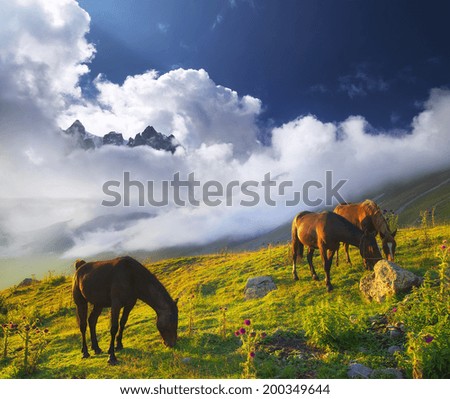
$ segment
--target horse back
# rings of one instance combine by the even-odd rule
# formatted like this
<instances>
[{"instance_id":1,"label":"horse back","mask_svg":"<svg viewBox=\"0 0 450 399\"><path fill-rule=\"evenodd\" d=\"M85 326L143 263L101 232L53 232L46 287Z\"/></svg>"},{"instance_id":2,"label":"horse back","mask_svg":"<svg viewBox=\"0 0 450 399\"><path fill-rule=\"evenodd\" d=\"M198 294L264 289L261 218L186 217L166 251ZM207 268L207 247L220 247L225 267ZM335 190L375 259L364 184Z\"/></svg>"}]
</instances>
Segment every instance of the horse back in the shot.
<instances>
[{"instance_id":1,"label":"horse back","mask_svg":"<svg viewBox=\"0 0 450 399\"><path fill-rule=\"evenodd\" d=\"M135 299L134 289L133 266L128 260L129 258L118 258L106 261L100 261L88 262L79 267L75 272L73 288L73 292L75 300L77 296L84 298L87 302L104 307L110 307L113 299L117 299L124 304L131 302Z\"/></svg>"}]
</instances>

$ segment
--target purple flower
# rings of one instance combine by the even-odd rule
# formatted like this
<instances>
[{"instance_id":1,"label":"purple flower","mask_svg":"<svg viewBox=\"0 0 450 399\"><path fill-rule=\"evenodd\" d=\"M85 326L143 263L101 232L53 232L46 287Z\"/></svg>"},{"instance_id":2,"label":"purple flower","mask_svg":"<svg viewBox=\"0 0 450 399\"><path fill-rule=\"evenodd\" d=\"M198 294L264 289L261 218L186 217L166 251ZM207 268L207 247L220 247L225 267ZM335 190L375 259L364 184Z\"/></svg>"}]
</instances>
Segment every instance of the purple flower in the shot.
<instances>
[{"instance_id":1,"label":"purple flower","mask_svg":"<svg viewBox=\"0 0 450 399\"><path fill-rule=\"evenodd\" d=\"M244 320L244 324L248 326L250 326L251 322L249 319L245 319L247 320Z\"/></svg>"},{"instance_id":2,"label":"purple flower","mask_svg":"<svg viewBox=\"0 0 450 399\"><path fill-rule=\"evenodd\" d=\"M446 245L442 245L441 248L443 250L445 250L447 248Z\"/></svg>"},{"instance_id":3,"label":"purple flower","mask_svg":"<svg viewBox=\"0 0 450 399\"><path fill-rule=\"evenodd\" d=\"M250 352L249 355L252 359L253 358L255 357L255 352Z\"/></svg>"},{"instance_id":4,"label":"purple flower","mask_svg":"<svg viewBox=\"0 0 450 399\"><path fill-rule=\"evenodd\" d=\"M392 310L392 312L395 312L393 313L397 312L397 307L394 307Z\"/></svg>"},{"instance_id":5,"label":"purple flower","mask_svg":"<svg viewBox=\"0 0 450 399\"><path fill-rule=\"evenodd\" d=\"M240 332L239 331L235 331L234 335L235 333L235 336L239 336L240 334Z\"/></svg>"},{"instance_id":6,"label":"purple flower","mask_svg":"<svg viewBox=\"0 0 450 399\"><path fill-rule=\"evenodd\" d=\"M425 336L424 339L424 340L427 344L430 343L434 340L434 337L431 335L429 334Z\"/></svg>"},{"instance_id":7,"label":"purple flower","mask_svg":"<svg viewBox=\"0 0 450 399\"><path fill-rule=\"evenodd\" d=\"M252 331L250 334L251 337L256 337L256 332Z\"/></svg>"},{"instance_id":8,"label":"purple flower","mask_svg":"<svg viewBox=\"0 0 450 399\"><path fill-rule=\"evenodd\" d=\"M261 333L261 337L262 339L266 338L267 334L264 332Z\"/></svg>"},{"instance_id":9,"label":"purple flower","mask_svg":"<svg viewBox=\"0 0 450 399\"><path fill-rule=\"evenodd\" d=\"M245 327L244 329L243 327L239 329L239 333L243 335L246 333Z\"/></svg>"}]
</instances>

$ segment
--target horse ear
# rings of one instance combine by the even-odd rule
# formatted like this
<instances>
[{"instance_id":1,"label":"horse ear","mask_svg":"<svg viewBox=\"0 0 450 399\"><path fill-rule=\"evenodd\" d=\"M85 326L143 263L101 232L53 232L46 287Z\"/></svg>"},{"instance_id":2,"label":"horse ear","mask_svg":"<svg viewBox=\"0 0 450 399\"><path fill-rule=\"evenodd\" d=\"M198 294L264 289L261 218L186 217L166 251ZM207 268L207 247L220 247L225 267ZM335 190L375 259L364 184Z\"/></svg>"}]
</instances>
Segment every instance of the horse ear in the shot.
<instances>
[{"instance_id":1,"label":"horse ear","mask_svg":"<svg viewBox=\"0 0 450 399\"><path fill-rule=\"evenodd\" d=\"M385 235L381 232L379 233L382 240L385 238Z\"/></svg>"}]
</instances>

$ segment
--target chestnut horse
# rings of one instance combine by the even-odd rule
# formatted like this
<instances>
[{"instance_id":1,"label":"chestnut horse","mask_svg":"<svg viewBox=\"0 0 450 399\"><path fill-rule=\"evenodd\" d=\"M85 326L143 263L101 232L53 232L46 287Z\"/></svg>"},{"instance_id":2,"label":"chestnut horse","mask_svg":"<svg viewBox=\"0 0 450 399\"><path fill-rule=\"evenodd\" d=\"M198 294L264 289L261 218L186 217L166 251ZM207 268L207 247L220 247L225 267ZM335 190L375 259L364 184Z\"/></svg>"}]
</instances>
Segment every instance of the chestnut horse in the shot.
<instances>
[{"instance_id":1,"label":"chestnut horse","mask_svg":"<svg viewBox=\"0 0 450 399\"><path fill-rule=\"evenodd\" d=\"M391 232L387 223L378 205L373 200L366 200L360 203L340 204L334 210L334 212L342 216L360 229L369 231L379 233L382 241L382 249L386 257L390 261L394 261L396 246L396 242L394 238L396 234L397 230ZM349 253L349 245L345 243L344 247L347 263L351 264ZM338 264L339 252L338 252L336 264Z\"/></svg>"},{"instance_id":2,"label":"chestnut horse","mask_svg":"<svg viewBox=\"0 0 450 399\"><path fill-rule=\"evenodd\" d=\"M366 268L373 269L374 264L382 258L375 239L375 234L361 230L341 216L331 212L314 213L307 211L297 214L292 223L292 239L293 267L292 271L294 280L298 280L298 276L296 270L297 255L303 256L304 245L309 247L307 258L313 280L318 280L312 261L314 250L319 249L326 277L325 281L328 293L333 289L330 277L330 272L333 256L342 241L343 242L358 247Z\"/></svg>"},{"instance_id":3,"label":"chestnut horse","mask_svg":"<svg viewBox=\"0 0 450 399\"><path fill-rule=\"evenodd\" d=\"M123 348L122 341L123 332L130 312L136 303L138 298L154 309L157 315L157 327L167 347L173 347L177 341L178 311L176 301L173 301L166 289L150 271L133 258L129 257L120 257L112 260L91 262L77 261L75 265L76 270L73 280L72 292L77 312L77 317L82 337L82 358L90 357L87 347L86 338L88 303L93 304L93 309L88 318L92 347L96 354L102 353L97 341L96 326L99 315L104 307L111 307L111 325L110 332L111 336L109 348L109 364L113 365L118 362L114 352ZM114 349L114 340L118 331L116 347ZM119 315L122 308L123 310L119 327Z\"/></svg>"}]
</instances>

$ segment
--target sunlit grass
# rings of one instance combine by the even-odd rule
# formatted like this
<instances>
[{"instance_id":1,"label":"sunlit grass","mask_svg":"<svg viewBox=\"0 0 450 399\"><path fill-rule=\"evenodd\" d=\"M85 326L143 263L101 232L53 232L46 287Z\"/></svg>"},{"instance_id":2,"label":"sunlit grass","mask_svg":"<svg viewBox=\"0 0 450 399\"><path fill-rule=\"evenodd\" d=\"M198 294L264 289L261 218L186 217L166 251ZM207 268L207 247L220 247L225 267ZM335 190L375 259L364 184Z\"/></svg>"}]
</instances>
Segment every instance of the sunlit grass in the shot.
<instances>
[{"instance_id":1,"label":"sunlit grass","mask_svg":"<svg viewBox=\"0 0 450 399\"><path fill-rule=\"evenodd\" d=\"M315 255L314 260L320 281L312 281L305 259L300 262L298 268L299 281L292 280L288 243L253 252L227 253L189 257L147 263L148 267L166 287L173 298L179 298L179 342L174 350L163 346L155 324L155 312L140 301L130 315L123 339L124 349L117 353L119 364L113 367L107 365L109 338L109 312L105 309L99 319L97 330L100 346L105 353L81 360L81 340L75 317L74 305L71 296L71 279L56 277L28 287L7 289L1 293L9 309L7 316L0 315L1 322L18 319L24 315L30 318L39 318L42 324L49 328L50 343L46 349L36 372L28 377L35 378L240 378L246 356L240 349L240 340L233 334L245 319L251 319L254 330L267 332L267 337L281 346L292 341L298 345L294 348L271 351L269 343L261 343L255 358L257 377L273 378L278 377L292 378L301 376L337 378L346 376L346 365L352 360L360 361L372 367L395 367L395 359L387 353L385 346L390 344L365 332L363 325L369 316L387 312L398 299L394 298L383 304L369 303L360 295L359 282L364 273L361 259L356 248L351 248L352 267L345 263L342 250L340 266L332 265L331 276L335 290L329 295L326 291L323 272L319 256ZM342 347L316 348L305 336L305 317L325 301L346 306L361 323L356 330L357 345L351 345L343 351ZM447 224L429 228L429 241L423 241L420 228L402 229L398 231L396 262L405 268L423 276L428 269L436 267L435 248L443 239L450 237L450 229ZM247 278L270 274L278 288L261 299L244 300L244 289ZM13 335L9 341L10 354L7 359L0 359L0 378L18 377L17 364L22 350L19 338ZM223 324L222 307L226 307L226 337L222 336ZM302 350L306 353L303 357L295 353ZM192 328L189 334L189 320Z\"/></svg>"}]
</instances>

